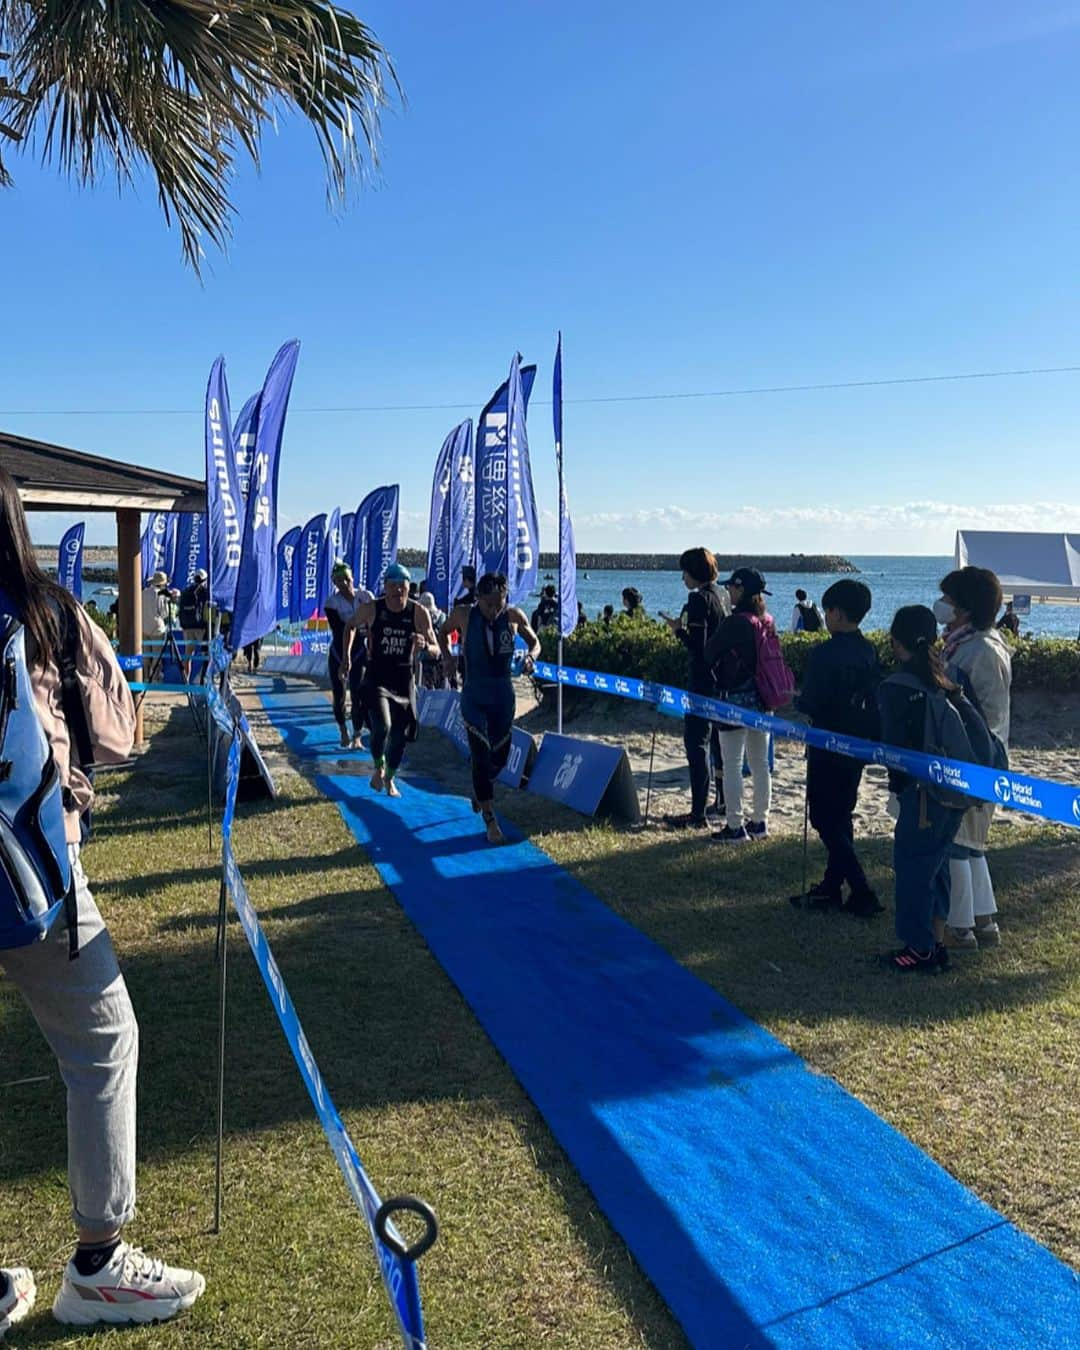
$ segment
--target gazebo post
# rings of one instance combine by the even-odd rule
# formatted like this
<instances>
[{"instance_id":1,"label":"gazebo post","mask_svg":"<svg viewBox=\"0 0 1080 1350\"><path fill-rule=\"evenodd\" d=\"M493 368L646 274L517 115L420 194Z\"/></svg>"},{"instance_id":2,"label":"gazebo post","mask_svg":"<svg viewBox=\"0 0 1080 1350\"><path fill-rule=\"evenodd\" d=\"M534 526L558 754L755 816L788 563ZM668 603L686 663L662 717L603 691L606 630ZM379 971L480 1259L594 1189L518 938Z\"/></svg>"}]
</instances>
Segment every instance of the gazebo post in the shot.
<instances>
[{"instance_id":1,"label":"gazebo post","mask_svg":"<svg viewBox=\"0 0 1080 1350\"><path fill-rule=\"evenodd\" d=\"M140 531L141 513L136 509L126 508L116 510L117 532L118 603L118 629L119 649L122 654L140 653L142 637L141 592L142 588ZM143 745L143 723L142 698L136 700L136 717L135 746ZM129 682L142 681L142 671L141 667L127 673Z\"/></svg>"}]
</instances>

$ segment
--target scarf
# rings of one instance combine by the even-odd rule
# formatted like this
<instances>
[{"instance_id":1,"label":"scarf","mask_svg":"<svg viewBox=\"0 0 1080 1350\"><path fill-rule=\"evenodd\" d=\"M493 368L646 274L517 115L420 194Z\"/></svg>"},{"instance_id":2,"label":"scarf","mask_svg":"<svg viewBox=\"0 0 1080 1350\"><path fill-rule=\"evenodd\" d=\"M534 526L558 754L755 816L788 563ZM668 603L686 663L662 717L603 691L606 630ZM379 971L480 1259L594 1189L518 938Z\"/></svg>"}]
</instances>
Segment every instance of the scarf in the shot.
<instances>
[{"instance_id":1,"label":"scarf","mask_svg":"<svg viewBox=\"0 0 1080 1350\"><path fill-rule=\"evenodd\" d=\"M957 649L967 641L976 635L976 631L970 623L962 626L950 632L945 633L944 638L943 657L946 665L951 663Z\"/></svg>"}]
</instances>

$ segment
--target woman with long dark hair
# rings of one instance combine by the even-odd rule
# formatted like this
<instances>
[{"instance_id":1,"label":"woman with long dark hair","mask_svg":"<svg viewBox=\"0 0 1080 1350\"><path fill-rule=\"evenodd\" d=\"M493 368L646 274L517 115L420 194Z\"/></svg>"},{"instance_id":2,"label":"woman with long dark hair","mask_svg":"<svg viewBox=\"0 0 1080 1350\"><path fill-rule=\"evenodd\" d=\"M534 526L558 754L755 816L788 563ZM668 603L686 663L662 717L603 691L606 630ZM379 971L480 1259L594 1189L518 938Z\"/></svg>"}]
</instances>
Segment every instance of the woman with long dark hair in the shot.
<instances>
[{"instance_id":1,"label":"woman with long dark hair","mask_svg":"<svg viewBox=\"0 0 1080 1350\"><path fill-rule=\"evenodd\" d=\"M897 973L936 973L948 967L948 954L942 942L950 898L949 851L963 816L963 808L943 804L921 782L898 770L888 771L896 819L893 856L895 883L895 932L904 947L882 959L884 964ZM960 699L962 695L943 673L934 614L926 606L912 605L898 609L890 629L893 653L900 669L881 683L878 690L882 737L886 744L922 753L931 748L926 745L927 700Z\"/></svg>"},{"instance_id":2,"label":"woman with long dark hair","mask_svg":"<svg viewBox=\"0 0 1080 1350\"><path fill-rule=\"evenodd\" d=\"M78 1241L52 1308L60 1322L78 1325L162 1321L192 1305L206 1284L199 1273L167 1266L121 1240L122 1227L134 1216L138 1026L105 924L93 899L79 858L80 818L93 799L86 755L98 764L125 758L133 742L135 719L130 692L105 636L70 594L49 580L38 566L14 479L0 466L0 609L9 632L21 623L35 708L63 787L66 835L76 902L71 932L62 920L53 923L44 940L0 952L0 969L19 989L55 1055L67 1089L69 1186ZM0 1269L0 1333L25 1315L36 1298L33 1275L25 1266ZM81 709L78 727L68 725L64 709L71 706L72 678Z\"/></svg>"}]
</instances>

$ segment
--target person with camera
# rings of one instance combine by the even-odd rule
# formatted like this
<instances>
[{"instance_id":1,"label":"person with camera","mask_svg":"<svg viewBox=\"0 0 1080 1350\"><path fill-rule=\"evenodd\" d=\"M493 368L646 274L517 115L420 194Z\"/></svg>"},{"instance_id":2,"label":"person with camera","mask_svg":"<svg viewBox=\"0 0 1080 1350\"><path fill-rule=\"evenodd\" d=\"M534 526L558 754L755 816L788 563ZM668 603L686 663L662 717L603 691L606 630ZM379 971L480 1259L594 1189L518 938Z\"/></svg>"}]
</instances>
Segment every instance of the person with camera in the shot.
<instances>
[{"instance_id":1,"label":"person with camera","mask_svg":"<svg viewBox=\"0 0 1080 1350\"><path fill-rule=\"evenodd\" d=\"M208 575L205 569L199 568L194 572L191 583L180 591L178 603L178 620L183 633L185 648L185 656L183 667L185 681L190 682L194 661L202 644L206 643L208 635L209 596ZM200 661L201 678L205 681L206 661Z\"/></svg>"},{"instance_id":2,"label":"person with camera","mask_svg":"<svg viewBox=\"0 0 1080 1350\"><path fill-rule=\"evenodd\" d=\"M77 1242L52 1307L58 1322L75 1325L143 1323L165 1321L193 1304L206 1288L202 1274L152 1259L123 1239L123 1231L135 1212L137 1022L105 923L94 901L80 860L80 819L94 799L89 775L94 763L119 762L130 754L136 720L130 693L107 638L70 594L50 581L38 567L15 481L0 465L0 602L7 642L20 636L35 713L63 789L64 823L71 883L63 908L68 920L54 920L42 940L0 949L0 970L19 990L56 1057L66 1089L68 1128L68 1177ZM33 1274L25 1265L0 1268L0 1335L28 1313L37 1296ZM9 705L3 736L20 714ZM9 648L13 671L20 663L19 648Z\"/></svg>"}]
</instances>

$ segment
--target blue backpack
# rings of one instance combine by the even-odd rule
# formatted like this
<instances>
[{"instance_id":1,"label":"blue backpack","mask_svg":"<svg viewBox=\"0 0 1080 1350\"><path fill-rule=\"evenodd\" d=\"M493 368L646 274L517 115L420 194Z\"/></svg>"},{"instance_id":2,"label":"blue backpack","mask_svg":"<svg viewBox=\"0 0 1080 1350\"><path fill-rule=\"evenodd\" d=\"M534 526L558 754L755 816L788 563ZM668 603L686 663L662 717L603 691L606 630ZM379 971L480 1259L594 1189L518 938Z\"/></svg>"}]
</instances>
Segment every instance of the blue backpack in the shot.
<instances>
[{"instance_id":1,"label":"blue backpack","mask_svg":"<svg viewBox=\"0 0 1080 1350\"><path fill-rule=\"evenodd\" d=\"M58 770L36 709L26 655L24 626L0 592L0 839L0 949L17 948L44 939L62 909L67 914L72 956L76 955L75 889L66 840L63 796Z\"/></svg>"}]
</instances>

